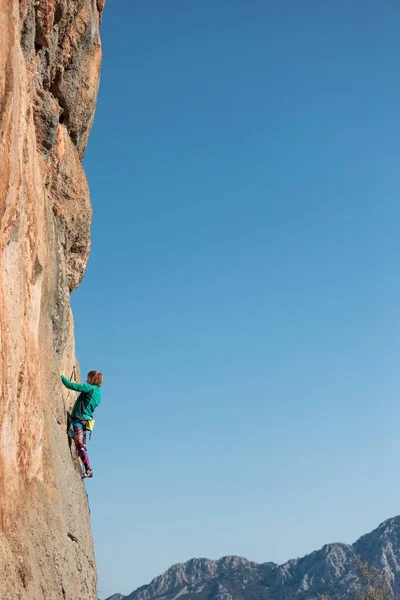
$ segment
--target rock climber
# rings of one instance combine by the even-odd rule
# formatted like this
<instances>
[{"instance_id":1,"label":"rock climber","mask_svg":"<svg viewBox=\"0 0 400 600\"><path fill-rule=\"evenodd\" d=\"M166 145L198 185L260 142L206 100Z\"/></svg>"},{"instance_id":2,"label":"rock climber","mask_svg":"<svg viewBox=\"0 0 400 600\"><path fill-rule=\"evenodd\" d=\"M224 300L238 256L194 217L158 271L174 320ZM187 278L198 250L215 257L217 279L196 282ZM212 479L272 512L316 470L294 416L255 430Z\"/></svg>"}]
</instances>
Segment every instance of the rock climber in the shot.
<instances>
[{"instance_id":1,"label":"rock climber","mask_svg":"<svg viewBox=\"0 0 400 600\"><path fill-rule=\"evenodd\" d=\"M101 400L101 396L100 387L103 381L103 375L98 371L93 370L88 373L86 383L82 384L70 381L63 375L61 375L62 384L69 389L80 393L73 407L71 414L71 418L73 430L73 437L77 452L83 464L85 470L82 476L83 479L93 477L93 471L90 464L86 446L86 432L88 428L89 421L93 420L93 412L99 404Z\"/></svg>"}]
</instances>

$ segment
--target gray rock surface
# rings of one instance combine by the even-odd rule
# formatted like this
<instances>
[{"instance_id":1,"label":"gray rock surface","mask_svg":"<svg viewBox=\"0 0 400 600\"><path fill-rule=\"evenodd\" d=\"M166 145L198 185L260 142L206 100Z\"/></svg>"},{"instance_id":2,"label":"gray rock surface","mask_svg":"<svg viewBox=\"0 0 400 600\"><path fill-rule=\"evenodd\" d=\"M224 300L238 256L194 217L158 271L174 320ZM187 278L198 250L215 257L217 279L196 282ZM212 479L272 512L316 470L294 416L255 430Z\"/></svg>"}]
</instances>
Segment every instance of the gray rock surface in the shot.
<instances>
[{"instance_id":1,"label":"gray rock surface","mask_svg":"<svg viewBox=\"0 0 400 600\"><path fill-rule=\"evenodd\" d=\"M219 560L194 559L182 564L176 564L149 584L138 589L127 596L116 594L106 600L181 600L317 600L320 594L329 594L331 600L339 599L356 600L358 591L362 583L357 565L357 558L379 568L395 595L400 594L400 517L395 517L386 521L373 531L363 536L352 545L337 543L328 544L304 557L290 560L284 564L280 565L270 562L260 564L235 556L224 557Z\"/></svg>"}]
</instances>

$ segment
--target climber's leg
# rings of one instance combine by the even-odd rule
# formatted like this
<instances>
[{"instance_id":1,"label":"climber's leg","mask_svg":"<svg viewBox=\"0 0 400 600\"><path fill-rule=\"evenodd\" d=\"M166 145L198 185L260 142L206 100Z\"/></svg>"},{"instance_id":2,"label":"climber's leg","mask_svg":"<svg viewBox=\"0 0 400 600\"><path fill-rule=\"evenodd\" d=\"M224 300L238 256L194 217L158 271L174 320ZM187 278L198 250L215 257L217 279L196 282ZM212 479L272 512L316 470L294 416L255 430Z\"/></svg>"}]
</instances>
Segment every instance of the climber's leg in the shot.
<instances>
[{"instance_id":1,"label":"climber's leg","mask_svg":"<svg viewBox=\"0 0 400 600\"><path fill-rule=\"evenodd\" d=\"M75 422L74 425L74 440L77 452L83 464L86 471L91 471L88 454L86 447L86 432L84 429L82 424Z\"/></svg>"}]
</instances>

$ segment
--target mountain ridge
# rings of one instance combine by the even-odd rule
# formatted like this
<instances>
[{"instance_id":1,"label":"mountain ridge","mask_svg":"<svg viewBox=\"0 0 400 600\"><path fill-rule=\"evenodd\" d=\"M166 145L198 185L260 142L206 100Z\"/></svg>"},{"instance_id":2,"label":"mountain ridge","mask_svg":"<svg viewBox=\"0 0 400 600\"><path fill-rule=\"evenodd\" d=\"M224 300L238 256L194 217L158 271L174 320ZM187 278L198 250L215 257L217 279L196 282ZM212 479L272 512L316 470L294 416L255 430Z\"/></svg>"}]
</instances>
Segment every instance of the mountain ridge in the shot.
<instances>
[{"instance_id":1,"label":"mountain ridge","mask_svg":"<svg viewBox=\"0 0 400 600\"><path fill-rule=\"evenodd\" d=\"M140 587L128 595L114 594L105 600L191 600L315 600L322 594L330 593L331 600L342 598L349 600L355 600L357 591L361 585L361 581L357 566L358 558L378 568L382 571L385 580L395 594L400 592L400 516L395 516L383 522L371 532L363 535L353 544L337 543L327 543L320 548L302 557L291 559L280 565L274 562L257 563L238 556L226 556L216 560L204 558L193 558L183 563L174 564L164 573L156 577L148 584Z\"/></svg>"}]
</instances>

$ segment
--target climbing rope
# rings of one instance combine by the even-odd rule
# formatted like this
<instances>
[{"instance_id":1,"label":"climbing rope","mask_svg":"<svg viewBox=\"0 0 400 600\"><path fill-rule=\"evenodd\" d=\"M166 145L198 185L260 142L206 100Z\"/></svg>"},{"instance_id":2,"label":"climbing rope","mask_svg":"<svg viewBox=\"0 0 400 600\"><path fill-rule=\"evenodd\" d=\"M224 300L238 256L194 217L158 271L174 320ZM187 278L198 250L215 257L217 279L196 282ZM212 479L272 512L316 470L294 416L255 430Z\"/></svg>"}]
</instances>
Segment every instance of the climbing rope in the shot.
<instances>
[{"instance_id":1,"label":"climbing rope","mask_svg":"<svg viewBox=\"0 0 400 600\"><path fill-rule=\"evenodd\" d=\"M74 365L73 367L70 378L68 379L71 381L77 381L76 376L76 368ZM68 392L67 396L64 400L65 404L66 403L69 397L72 390L69 389Z\"/></svg>"},{"instance_id":2,"label":"climbing rope","mask_svg":"<svg viewBox=\"0 0 400 600\"><path fill-rule=\"evenodd\" d=\"M67 420L67 431L68 437L72 438L74 437L73 426L72 422L69 420L71 419L70 414L66 408ZM71 372L70 381L77 381L76 376L76 369L75 365L74 365ZM72 390L69 389L68 392L67 396L64 400L63 392L62 394L62 398L63 396L65 406L67 406L67 403Z\"/></svg>"}]
</instances>

